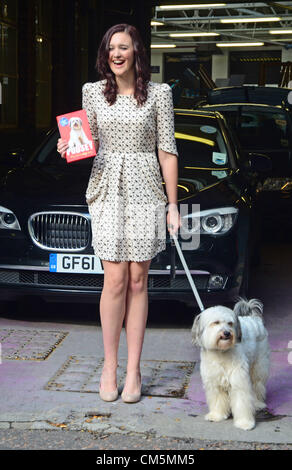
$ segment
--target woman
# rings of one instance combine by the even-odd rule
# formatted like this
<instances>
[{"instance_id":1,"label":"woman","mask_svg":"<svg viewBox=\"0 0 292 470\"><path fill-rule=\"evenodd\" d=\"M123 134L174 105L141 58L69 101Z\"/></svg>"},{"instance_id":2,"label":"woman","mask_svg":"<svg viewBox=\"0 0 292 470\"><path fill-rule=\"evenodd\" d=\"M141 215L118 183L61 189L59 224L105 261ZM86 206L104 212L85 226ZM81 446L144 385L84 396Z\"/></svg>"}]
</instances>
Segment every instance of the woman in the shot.
<instances>
[{"instance_id":1,"label":"woman","mask_svg":"<svg viewBox=\"0 0 292 470\"><path fill-rule=\"evenodd\" d=\"M165 204L169 201L167 219L170 233L176 232L181 224L177 206L177 181L178 175L176 142L174 136L174 124L172 95L169 85L150 82L150 68L145 50L138 32L134 26L120 23L110 28L104 36L99 49L96 67L102 79L94 83L86 83L83 87L83 108L86 109L97 152L93 165L86 193L86 197L92 222L92 243L95 253L102 261L104 272L104 284L100 301L100 313L104 347L104 365L100 382L100 397L106 401L114 401L118 398L117 381L118 350L121 331L124 319L128 349L127 373L122 398L125 403L139 402L141 395L140 361L148 312L148 295L147 288L148 272L151 260L159 252L165 249L165 225L163 231L159 209L163 208L163 219L165 223ZM58 150L63 158L68 145L66 141L58 139ZM164 178L167 198L163 190L159 162ZM158 149L159 164L155 152L156 140Z\"/></svg>"}]
</instances>

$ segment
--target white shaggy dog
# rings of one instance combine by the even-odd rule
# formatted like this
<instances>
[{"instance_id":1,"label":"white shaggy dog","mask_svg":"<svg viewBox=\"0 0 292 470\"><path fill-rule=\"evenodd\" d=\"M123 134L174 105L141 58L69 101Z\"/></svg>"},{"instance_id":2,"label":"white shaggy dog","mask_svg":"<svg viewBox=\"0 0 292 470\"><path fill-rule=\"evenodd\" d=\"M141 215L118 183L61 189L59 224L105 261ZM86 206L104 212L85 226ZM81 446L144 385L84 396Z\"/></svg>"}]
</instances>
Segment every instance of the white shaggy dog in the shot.
<instances>
[{"instance_id":1,"label":"white shaggy dog","mask_svg":"<svg viewBox=\"0 0 292 470\"><path fill-rule=\"evenodd\" d=\"M71 129L70 132L70 138L68 144L70 148L77 147L81 146L79 145L89 144L90 142L86 135L82 126L82 122L81 118L77 117L72 117L69 121L69 125Z\"/></svg>"},{"instance_id":2,"label":"white shaggy dog","mask_svg":"<svg viewBox=\"0 0 292 470\"><path fill-rule=\"evenodd\" d=\"M266 407L265 402L265 387L269 371L269 356L268 335L263 323L262 316L263 306L261 302L255 299L248 301L242 299L234 306L234 311L224 306L217 306L209 308L204 311L195 318L192 329L192 343L201 347L201 360L200 371L206 395L209 412L204 419L211 421L219 421L227 419L232 412L235 427L245 430L251 430L255 425L255 412Z\"/></svg>"}]
</instances>

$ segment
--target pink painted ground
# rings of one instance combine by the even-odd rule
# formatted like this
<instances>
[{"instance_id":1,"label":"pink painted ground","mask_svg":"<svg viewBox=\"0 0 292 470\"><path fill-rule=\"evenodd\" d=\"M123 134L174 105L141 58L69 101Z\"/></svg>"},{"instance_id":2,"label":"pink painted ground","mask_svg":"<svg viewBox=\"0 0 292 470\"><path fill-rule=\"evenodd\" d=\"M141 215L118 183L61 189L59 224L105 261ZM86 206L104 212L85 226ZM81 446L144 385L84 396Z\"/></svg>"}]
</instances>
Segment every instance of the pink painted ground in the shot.
<instances>
[{"instance_id":1,"label":"pink painted ground","mask_svg":"<svg viewBox=\"0 0 292 470\"><path fill-rule=\"evenodd\" d=\"M283 327L273 333L273 327L269 333L271 353L271 358L270 375L267 384L267 396L266 401L268 409L272 414L281 415L292 416L292 348L287 350L289 341L290 327L285 329L285 322L275 322ZM196 412L199 414L205 413L207 410L205 396L199 371L199 363L198 363L190 382L187 395L190 400L195 403ZM288 363L288 355L290 351L290 358Z\"/></svg>"}]
</instances>

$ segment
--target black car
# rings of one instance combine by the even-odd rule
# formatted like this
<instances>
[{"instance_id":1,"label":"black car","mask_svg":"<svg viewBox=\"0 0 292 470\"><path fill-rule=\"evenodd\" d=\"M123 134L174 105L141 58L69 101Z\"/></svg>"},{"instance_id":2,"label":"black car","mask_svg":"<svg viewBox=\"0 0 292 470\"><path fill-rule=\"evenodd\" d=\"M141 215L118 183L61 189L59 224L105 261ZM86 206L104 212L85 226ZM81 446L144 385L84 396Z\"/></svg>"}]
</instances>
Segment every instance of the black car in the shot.
<instances>
[{"instance_id":1,"label":"black car","mask_svg":"<svg viewBox=\"0 0 292 470\"><path fill-rule=\"evenodd\" d=\"M258 86L250 85L244 85L242 86L235 86L216 88L208 90L207 95L203 101L207 104L214 105L218 104L241 103L268 104L266 105L278 106L280 105L289 106L289 101L288 96L292 89L281 87Z\"/></svg>"},{"instance_id":2,"label":"black car","mask_svg":"<svg viewBox=\"0 0 292 470\"><path fill-rule=\"evenodd\" d=\"M288 94L292 91L284 88L256 87L243 86L218 89L210 91L205 102L201 102L199 108L205 110L220 111L225 117L230 127L234 132L247 156L249 152L264 154L270 157L272 163L271 170L262 175L258 189L259 193L258 201L264 229L268 230L274 227L284 227L290 231L292 224L291 212L292 208L292 123L291 108L288 102Z\"/></svg>"},{"instance_id":3,"label":"black car","mask_svg":"<svg viewBox=\"0 0 292 470\"><path fill-rule=\"evenodd\" d=\"M85 199L85 193L93 159L87 159L68 164L56 153L57 129L49 132L44 142L28 160L25 165L9 170L2 180L1 189L0 224L0 299L5 300L17 299L27 296L39 296L46 300L86 302L95 302L102 289L103 283L102 262L92 254L90 219ZM244 294L248 286L248 277L251 258L258 248L257 203L256 185L258 167L266 167L266 158L252 156L248 164L238 150L236 141L229 131L221 113L175 109L176 136L179 155L179 173L178 194L183 227L179 234L179 239L195 282L206 305L216 302L229 302L239 293ZM172 241L167 233L167 248L152 260L149 273L148 284L150 298L165 299L174 298L194 303L193 295Z\"/></svg>"}]
</instances>

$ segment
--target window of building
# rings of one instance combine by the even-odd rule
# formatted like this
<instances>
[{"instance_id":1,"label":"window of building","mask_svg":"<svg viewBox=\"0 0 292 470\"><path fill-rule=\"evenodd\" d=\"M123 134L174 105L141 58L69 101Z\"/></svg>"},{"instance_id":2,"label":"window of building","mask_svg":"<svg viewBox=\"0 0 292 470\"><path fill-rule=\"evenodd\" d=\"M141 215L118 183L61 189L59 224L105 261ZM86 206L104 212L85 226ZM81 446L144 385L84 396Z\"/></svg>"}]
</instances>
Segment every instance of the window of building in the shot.
<instances>
[{"instance_id":1,"label":"window of building","mask_svg":"<svg viewBox=\"0 0 292 470\"><path fill-rule=\"evenodd\" d=\"M17 0L0 0L0 127L17 127L17 107L18 85L17 54Z\"/></svg>"},{"instance_id":2,"label":"window of building","mask_svg":"<svg viewBox=\"0 0 292 470\"><path fill-rule=\"evenodd\" d=\"M35 5L35 19L36 35L35 39L36 43L36 95L36 127L41 128L45 128L50 126L51 118L51 82L52 60L51 27L52 23L51 19L52 7L52 3L45 0L36 0Z\"/></svg>"}]
</instances>

